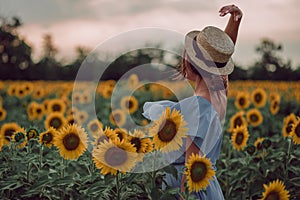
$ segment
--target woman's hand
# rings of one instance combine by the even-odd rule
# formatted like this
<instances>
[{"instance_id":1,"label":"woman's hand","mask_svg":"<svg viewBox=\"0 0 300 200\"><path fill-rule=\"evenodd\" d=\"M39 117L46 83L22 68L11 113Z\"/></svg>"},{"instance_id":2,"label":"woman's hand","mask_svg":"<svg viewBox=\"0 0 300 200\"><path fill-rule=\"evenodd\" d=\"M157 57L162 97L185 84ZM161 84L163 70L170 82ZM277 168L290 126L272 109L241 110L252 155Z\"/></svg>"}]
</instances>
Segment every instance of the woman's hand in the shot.
<instances>
[{"instance_id":1,"label":"woman's hand","mask_svg":"<svg viewBox=\"0 0 300 200\"><path fill-rule=\"evenodd\" d=\"M223 17L224 16L229 13L232 15L233 15L233 17L234 21L238 21L242 18L243 14L241 10L236 6L232 4L232 5L223 6L219 11L219 15Z\"/></svg>"}]
</instances>

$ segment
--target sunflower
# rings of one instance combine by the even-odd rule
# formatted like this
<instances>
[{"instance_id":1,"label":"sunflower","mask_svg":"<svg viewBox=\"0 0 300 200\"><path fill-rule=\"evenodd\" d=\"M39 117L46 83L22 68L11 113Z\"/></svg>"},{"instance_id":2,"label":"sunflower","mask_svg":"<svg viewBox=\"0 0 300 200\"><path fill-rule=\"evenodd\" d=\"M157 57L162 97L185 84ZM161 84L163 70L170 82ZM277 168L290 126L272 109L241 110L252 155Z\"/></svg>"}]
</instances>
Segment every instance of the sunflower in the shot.
<instances>
[{"instance_id":1,"label":"sunflower","mask_svg":"<svg viewBox=\"0 0 300 200\"><path fill-rule=\"evenodd\" d=\"M66 105L63 100L59 99L53 99L48 102L47 110L49 113L56 112L64 113L66 110Z\"/></svg>"},{"instance_id":2,"label":"sunflower","mask_svg":"<svg viewBox=\"0 0 300 200\"><path fill-rule=\"evenodd\" d=\"M253 127L256 127L260 125L263 121L263 117L261 113L258 109L254 108L249 110L248 110L246 114L247 120Z\"/></svg>"},{"instance_id":3,"label":"sunflower","mask_svg":"<svg viewBox=\"0 0 300 200\"><path fill-rule=\"evenodd\" d=\"M114 88L112 87L107 86L103 87L103 89L101 93L104 98L109 99L111 96L113 92Z\"/></svg>"},{"instance_id":4,"label":"sunflower","mask_svg":"<svg viewBox=\"0 0 300 200\"><path fill-rule=\"evenodd\" d=\"M66 118L66 124L78 124L77 121L79 121L75 119L73 115L68 115Z\"/></svg>"},{"instance_id":5,"label":"sunflower","mask_svg":"<svg viewBox=\"0 0 300 200\"><path fill-rule=\"evenodd\" d=\"M40 137L39 136L39 132L36 128L32 127L30 128L29 128L26 134L26 136L28 140L32 139Z\"/></svg>"},{"instance_id":6,"label":"sunflower","mask_svg":"<svg viewBox=\"0 0 300 200\"><path fill-rule=\"evenodd\" d=\"M38 99L40 99L45 96L45 90L41 87L37 87L36 89L35 87L32 94L33 98Z\"/></svg>"},{"instance_id":7,"label":"sunflower","mask_svg":"<svg viewBox=\"0 0 300 200\"><path fill-rule=\"evenodd\" d=\"M54 139L54 144L59 150L60 155L66 159L72 160L76 159L82 155L87 148L87 134L84 129L79 126L75 124L71 125L68 125L61 129Z\"/></svg>"},{"instance_id":8,"label":"sunflower","mask_svg":"<svg viewBox=\"0 0 300 200\"><path fill-rule=\"evenodd\" d=\"M51 127L50 128L40 134L39 139L39 141L40 143L45 145L50 148L53 145L54 139L59 133L58 132L55 128Z\"/></svg>"},{"instance_id":9,"label":"sunflower","mask_svg":"<svg viewBox=\"0 0 300 200\"><path fill-rule=\"evenodd\" d=\"M71 107L69 110L68 108L67 115L75 115L79 112L77 108L75 107Z\"/></svg>"},{"instance_id":10,"label":"sunflower","mask_svg":"<svg viewBox=\"0 0 300 200\"><path fill-rule=\"evenodd\" d=\"M11 136L13 142L18 143L19 143L18 148L23 148L26 144L27 143L26 130L24 128L20 128L18 129L13 133L12 138Z\"/></svg>"},{"instance_id":11,"label":"sunflower","mask_svg":"<svg viewBox=\"0 0 300 200\"><path fill-rule=\"evenodd\" d=\"M234 149L237 149L235 150L239 151L243 150L246 146L249 136L249 134L246 126L239 126L234 129L233 128L233 133L231 137L231 139Z\"/></svg>"},{"instance_id":12,"label":"sunflower","mask_svg":"<svg viewBox=\"0 0 300 200\"><path fill-rule=\"evenodd\" d=\"M296 144L300 144L300 118L297 118L297 122L296 120L295 124L293 124L291 133L293 140L294 143Z\"/></svg>"},{"instance_id":13,"label":"sunflower","mask_svg":"<svg viewBox=\"0 0 300 200\"><path fill-rule=\"evenodd\" d=\"M80 103L86 104L91 102L92 100L91 94L88 92L84 92L82 95L81 101L83 101Z\"/></svg>"},{"instance_id":14,"label":"sunflower","mask_svg":"<svg viewBox=\"0 0 300 200\"><path fill-rule=\"evenodd\" d=\"M142 143L142 139L145 138L145 134L142 131L138 130L135 129L133 133L131 132L129 132L128 142L129 142L136 148L136 152L139 153L145 153L147 146L147 144L146 143Z\"/></svg>"},{"instance_id":15,"label":"sunflower","mask_svg":"<svg viewBox=\"0 0 300 200\"><path fill-rule=\"evenodd\" d=\"M74 118L76 119L77 123L81 124L87 121L88 117L88 116L87 112L83 111L78 111L75 116Z\"/></svg>"},{"instance_id":16,"label":"sunflower","mask_svg":"<svg viewBox=\"0 0 300 200\"><path fill-rule=\"evenodd\" d=\"M264 138L259 137L259 139L258 137L254 143L255 148L256 146L256 150L260 151L258 150L262 150L263 147L262 144L264 140Z\"/></svg>"},{"instance_id":17,"label":"sunflower","mask_svg":"<svg viewBox=\"0 0 300 200\"><path fill-rule=\"evenodd\" d=\"M247 126L248 124L245 118L244 117L244 111L239 111L230 118L230 128L227 130L230 132L232 132L234 128L236 128L238 126Z\"/></svg>"},{"instance_id":18,"label":"sunflower","mask_svg":"<svg viewBox=\"0 0 300 200\"><path fill-rule=\"evenodd\" d=\"M279 107L280 101L276 99L275 99L271 101L270 110L270 111L272 115L276 115L278 113L279 109Z\"/></svg>"},{"instance_id":19,"label":"sunflower","mask_svg":"<svg viewBox=\"0 0 300 200\"><path fill-rule=\"evenodd\" d=\"M129 111L130 114L134 113L138 108L138 100L133 96L126 96L121 99L121 108L125 111Z\"/></svg>"},{"instance_id":20,"label":"sunflower","mask_svg":"<svg viewBox=\"0 0 300 200\"><path fill-rule=\"evenodd\" d=\"M138 86L139 82L139 79L137 75L135 74L131 74L129 78L128 77L128 82L127 83L128 87L132 89Z\"/></svg>"},{"instance_id":21,"label":"sunflower","mask_svg":"<svg viewBox=\"0 0 300 200\"><path fill-rule=\"evenodd\" d=\"M290 196L289 193L289 191L285 190L285 186L282 181L278 180L273 181L267 185L265 184L263 185L265 190L262 195L263 195L262 200L269 200L273 199L278 200L288 200Z\"/></svg>"},{"instance_id":22,"label":"sunflower","mask_svg":"<svg viewBox=\"0 0 300 200\"><path fill-rule=\"evenodd\" d=\"M93 157L93 160L97 168L101 170L100 172L104 175L109 174L116 175L117 171L119 171L123 173L130 172L130 171L134 166L136 162L136 155L134 146L128 142L124 140L120 141L119 139L115 139L114 143L112 140L106 141L103 142L98 145L98 148L94 148L92 153Z\"/></svg>"},{"instance_id":23,"label":"sunflower","mask_svg":"<svg viewBox=\"0 0 300 200\"><path fill-rule=\"evenodd\" d=\"M7 93L9 96L13 96L16 95L17 87L17 85L16 84L12 84L8 87L7 92Z\"/></svg>"},{"instance_id":24,"label":"sunflower","mask_svg":"<svg viewBox=\"0 0 300 200\"><path fill-rule=\"evenodd\" d=\"M250 104L249 95L248 93L244 92L239 92L236 97L235 102L235 107L240 110L242 110L248 108Z\"/></svg>"},{"instance_id":25,"label":"sunflower","mask_svg":"<svg viewBox=\"0 0 300 200\"><path fill-rule=\"evenodd\" d=\"M76 92L77 93L73 93L72 96L72 103L77 104L81 104L82 101L82 97L80 93Z\"/></svg>"},{"instance_id":26,"label":"sunflower","mask_svg":"<svg viewBox=\"0 0 300 200\"><path fill-rule=\"evenodd\" d=\"M167 107L159 119L154 121L153 123L154 123L153 127L149 130L150 135L153 137L153 142L155 145L155 149L159 149L163 152L167 152L174 151L178 150L183 143L182 139L186 137L187 130L186 126L186 122L184 120L182 115L176 110L174 109L171 113L171 111L170 107Z\"/></svg>"},{"instance_id":27,"label":"sunflower","mask_svg":"<svg viewBox=\"0 0 300 200\"><path fill-rule=\"evenodd\" d=\"M111 124L116 125L120 126L119 127L125 124L126 120L126 115L122 110L118 109L117 109L113 111L112 112L110 115L109 119L111 123Z\"/></svg>"},{"instance_id":28,"label":"sunflower","mask_svg":"<svg viewBox=\"0 0 300 200\"><path fill-rule=\"evenodd\" d=\"M23 88L23 87L19 85L19 86L16 87L16 89L15 96L19 98L22 98L27 95L27 91L26 93L25 88Z\"/></svg>"},{"instance_id":29,"label":"sunflower","mask_svg":"<svg viewBox=\"0 0 300 200\"><path fill-rule=\"evenodd\" d=\"M272 102L273 100L277 100L280 101L280 95L278 93L274 92L273 92L269 94L269 101Z\"/></svg>"},{"instance_id":30,"label":"sunflower","mask_svg":"<svg viewBox=\"0 0 300 200\"><path fill-rule=\"evenodd\" d=\"M189 158L187 163L185 164L187 168L188 169L184 172L187 176L187 183L190 194L192 192L197 192L204 189L210 184L209 181L214 179L215 172L212 168L212 165L209 159L204 156L200 156L196 154L192 153L192 154Z\"/></svg>"},{"instance_id":31,"label":"sunflower","mask_svg":"<svg viewBox=\"0 0 300 200\"><path fill-rule=\"evenodd\" d=\"M49 114L44 122L45 128L48 129L51 127L53 127L58 130L62 128L66 123L66 119L64 118L63 114L58 112L54 112Z\"/></svg>"},{"instance_id":32,"label":"sunflower","mask_svg":"<svg viewBox=\"0 0 300 200\"><path fill-rule=\"evenodd\" d=\"M89 121L89 123L87 125L88 130L93 134L91 135L93 135L97 134L100 130L101 129L103 128L103 124L97 119L96 119Z\"/></svg>"},{"instance_id":33,"label":"sunflower","mask_svg":"<svg viewBox=\"0 0 300 200\"><path fill-rule=\"evenodd\" d=\"M0 121L3 121L6 117L7 113L6 110L1 107L1 104L0 106Z\"/></svg>"},{"instance_id":34,"label":"sunflower","mask_svg":"<svg viewBox=\"0 0 300 200\"><path fill-rule=\"evenodd\" d=\"M109 87L114 88L116 83L116 81L111 79L111 80L104 81L106 82L104 84Z\"/></svg>"},{"instance_id":35,"label":"sunflower","mask_svg":"<svg viewBox=\"0 0 300 200\"><path fill-rule=\"evenodd\" d=\"M106 135L107 131L114 131L111 129L106 128L104 132L101 128L96 134L93 135L94 139L94 142L91 143L95 146L94 147L98 148L98 145L101 145L99 144L105 141L108 141L109 139L110 138Z\"/></svg>"},{"instance_id":36,"label":"sunflower","mask_svg":"<svg viewBox=\"0 0 300 200\"><path fill-rule=\"evenodd\" d=\"M293 113L291 113L291 114L285 117L284 120L282 131L283 136L284 138L290 136L291 136L293 124L295 124L297 120L296 117L297 116Z\"/></svg>"},{"instance_id":37,"label":"sunflower","mask_svg":"<svg viewBox=\"0 0 300 200\"><path fill-rule=\"evenodd\" d=\"M126 129L116 128L114 131L114 132L116 135L120 140L120 141L125 140L127 140L128 136L128 133Z\"/></svg>"},{"instance_id":38,"label":"sunflower","mask_svg":"<svg viewBox=\"0 0 300 200\"><path fill-rule=\"evenodd\" d=\"M252 91L251 95L251 99L254 105L258 108L263 107L266 103L267 99L267 95L264 89L260 88L258 88L253 91Z\"/></svg>"},{"instance_id":39,"label":"sunflower","mask_svg":"<svg viewBox=\"0 0 300 200\"><path fill-rule=\"evenodd\" d=\"M29 82L24 82L26 83L22 83L24 84L23 87L26 93L28 94L32 93L34 86L33 88L33 83Z\"/></svg>"},{"instance_id":40,"label":"sunflower","mask_svg":"<svg viewBox=\"0 0 300 200\"><path fill-rule=\"evenodd\" d=\"M7 123L2 126L0 130L0 138L2 138L4 146L5 145L6 145L11 141L13 134L17 131L21 129L21 128L17 123L13 122L9 123Z\"/></svg>"},{"instance_id":41,"label":"sunflower","mask_svg":"<svg viewBox=\"0 0 300 200\"><path fill-rule=\"evenodd\" d=\"M36 103L35 103L32 109L34 110L32 110L34 118L39 119L39 120L43 118L45 112L44 111L44 105L43 105Z\"/></svg>"}]
</instances>

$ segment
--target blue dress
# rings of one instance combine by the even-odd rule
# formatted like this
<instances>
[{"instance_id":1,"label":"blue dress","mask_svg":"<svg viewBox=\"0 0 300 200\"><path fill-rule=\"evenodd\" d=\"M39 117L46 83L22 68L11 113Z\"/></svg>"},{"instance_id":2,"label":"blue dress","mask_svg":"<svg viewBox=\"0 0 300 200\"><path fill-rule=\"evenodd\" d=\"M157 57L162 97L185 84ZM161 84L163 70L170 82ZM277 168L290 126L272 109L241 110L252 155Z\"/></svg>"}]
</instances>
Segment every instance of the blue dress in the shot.
<instances>
[{"instance_id":1,"label":"blue dress","mask_svg":"<svg viewBox=\"0 0 300 200\"><path fill-rule=\"evenodd\" d=\"M155 120L159 118L166 107L180 111L184 119L187 123L188 130L187 134L194 142L204 155L209 158L213 166L213 170L217 170L215 166L219 155L222 143L222 131L221 124L218 113L214 108L211 103L202 97L198 96L192 96L178 102L174 102L166 100L154 102L146 102L143 107L144 111L143 115L150 120ZM165 180L169 186L173 188L177 187L180 188L181 182L181 178L183 174L183 169L185 162L185 139L180 150L168 153L165 158L168 162L173 164L176 168L178 172L178 179L176 180L171 174L167 174ZM206 189L206 194L202 191L193 194L199 199L217 200L224 199L222 191L215 175L213 180L210 180L210 185Z\"/></svg>"}]
</instances>

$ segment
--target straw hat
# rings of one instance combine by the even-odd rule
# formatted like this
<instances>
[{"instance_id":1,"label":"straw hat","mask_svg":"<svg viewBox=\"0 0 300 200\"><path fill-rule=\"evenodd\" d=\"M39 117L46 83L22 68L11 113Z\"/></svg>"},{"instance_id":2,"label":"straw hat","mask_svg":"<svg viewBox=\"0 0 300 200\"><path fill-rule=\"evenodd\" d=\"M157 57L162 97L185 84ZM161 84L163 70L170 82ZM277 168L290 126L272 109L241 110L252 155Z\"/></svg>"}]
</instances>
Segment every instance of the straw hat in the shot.
<instances>
[{"instance_id":1,"label":"straw hat","mask_svg":"<svg viewBox=\"0 0 300 200\"><path fill-rule=\"evenodd\" d=\"M192 31L187 34L185 38L185 49L188 56L192 62L195 67L198 67L203 70L210 73L220 75L228 75L233 71L234 67L231 57L234 51L234 44L230 37L226 33L220 29L216 27L212 26L208 26L201 31Z\"/></svg>"}]
</instances>

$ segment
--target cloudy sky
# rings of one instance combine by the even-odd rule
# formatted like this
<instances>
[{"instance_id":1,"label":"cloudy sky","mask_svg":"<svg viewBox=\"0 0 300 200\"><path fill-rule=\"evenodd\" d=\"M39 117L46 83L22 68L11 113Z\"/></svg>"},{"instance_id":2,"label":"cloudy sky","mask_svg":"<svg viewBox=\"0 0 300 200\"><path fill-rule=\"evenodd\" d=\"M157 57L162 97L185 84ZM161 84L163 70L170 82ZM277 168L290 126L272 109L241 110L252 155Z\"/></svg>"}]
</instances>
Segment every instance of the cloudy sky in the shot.
<instances>
[{"instance_id":1,"label":"cloudy sky","mask_svg":"<svg viewBox=\"0 0 300 200\"><path fill-rule=\"evenodd\" d=\"M229 1L225 0L122 0L0 0L0 15L8 18L12 16L20 16L24 25L19 31L34 48L34 55L37 59L41 54L42 42L43 35L48 33L52 35L55 43L59 50L59 54L58 58L68 60L74 56L76 46L85 46L93 49L99 44L124 32L145 27L153 27L175 31L183 35L191 30L198 29L200 30L207 25L214 25L224 29L229 17L219 17L218 12L221 6L234 3L241 8L244 14L234 55L234 59L236 63L244 66L249 66L260 56L254 52L255 47L262 39L266 37L282 44L284 48L281 55L286 59L291 59L294 67L300 65L300 23L296 22L300 19L300 0L253 0L249 1L245 0L240 1L236 0Z\"/></svg>"}]
</instances>

